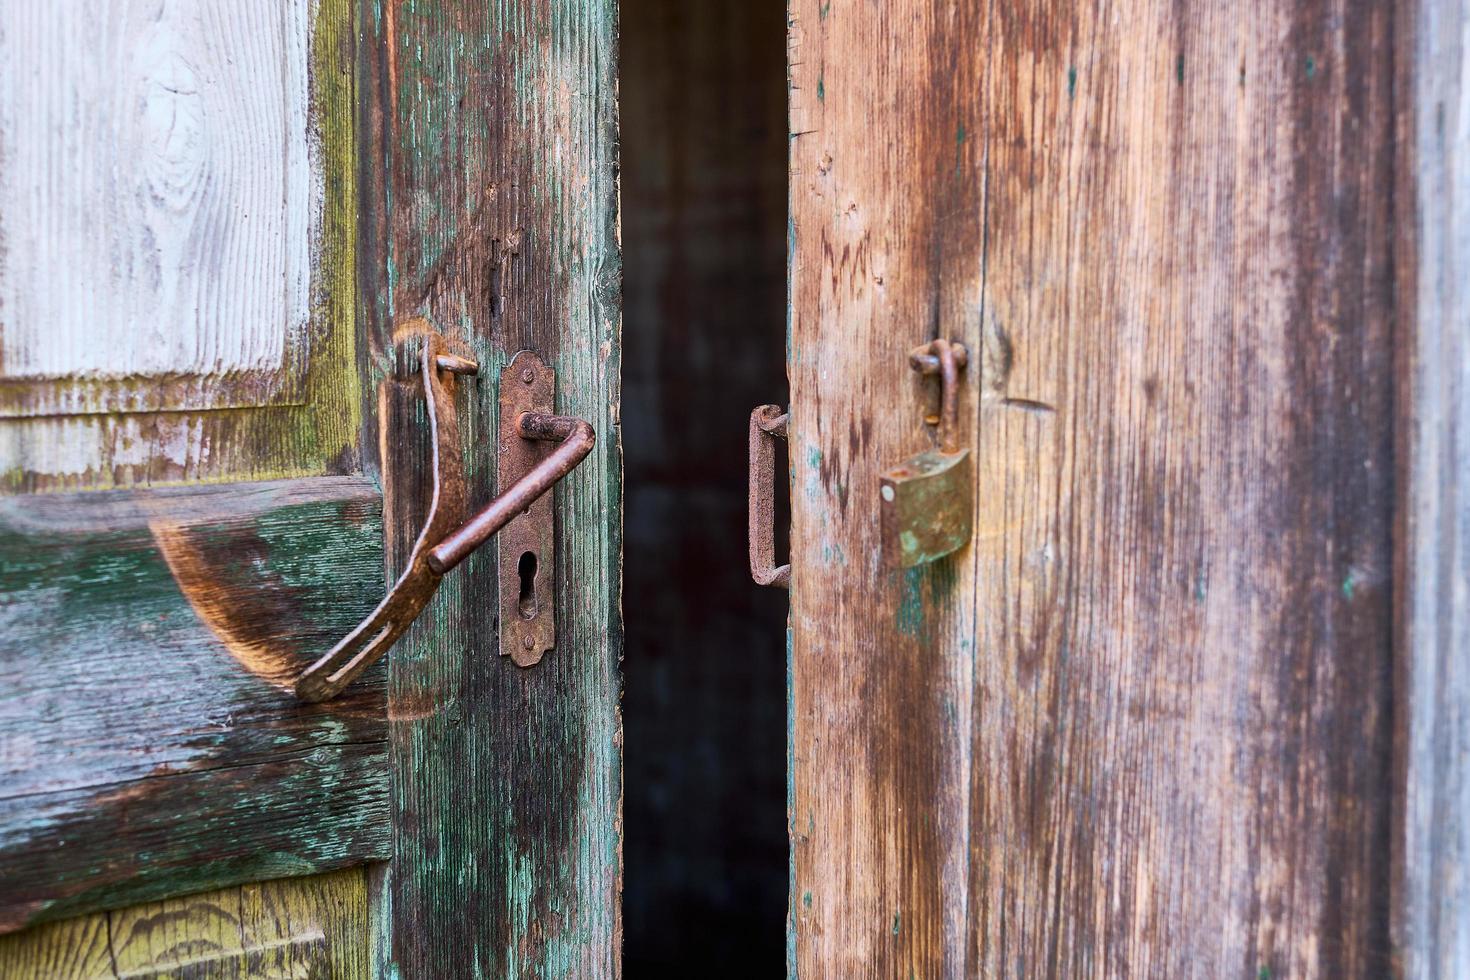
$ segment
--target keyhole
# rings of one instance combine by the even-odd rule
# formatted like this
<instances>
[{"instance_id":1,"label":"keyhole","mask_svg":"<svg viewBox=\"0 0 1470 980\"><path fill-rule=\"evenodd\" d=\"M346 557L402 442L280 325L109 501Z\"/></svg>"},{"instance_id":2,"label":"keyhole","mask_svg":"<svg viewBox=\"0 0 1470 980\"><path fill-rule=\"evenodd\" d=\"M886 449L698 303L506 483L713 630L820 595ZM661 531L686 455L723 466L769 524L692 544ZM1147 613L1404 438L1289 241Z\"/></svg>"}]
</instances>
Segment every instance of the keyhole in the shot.
<instances>
[{"instance_id":1,"label":"keyhole","mask_svg":"<svg viewBox=\"0 0 1470 980\"><path fill-rule=\"evenodd\" d=\"M522 617L529 620L536 617L539 611L539 606L535 592L535 581L537 570L537 558L535 552L527 551L521 555L518 564L518 570L520 585L518 605Z\"/></svg>"}]
</instances>

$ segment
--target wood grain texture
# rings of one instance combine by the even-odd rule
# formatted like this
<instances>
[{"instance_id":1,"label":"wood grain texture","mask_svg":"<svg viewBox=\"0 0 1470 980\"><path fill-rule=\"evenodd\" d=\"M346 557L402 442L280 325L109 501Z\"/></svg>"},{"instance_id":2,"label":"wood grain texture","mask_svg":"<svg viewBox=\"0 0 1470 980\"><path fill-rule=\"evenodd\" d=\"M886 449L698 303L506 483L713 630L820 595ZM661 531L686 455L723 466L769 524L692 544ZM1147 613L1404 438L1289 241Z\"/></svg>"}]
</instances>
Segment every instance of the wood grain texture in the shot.
<instances>
[{"instance_id":1,"label":"wood grain texture","mask_svg":"<svg viewBox=\"0 0 1470 980\"><path fill-rule=\"evenodd\" d=\"M304 1L244 8L227 2L143 5L85 1L18 8L0 41L6 96L0 131L6 165L0 185L0 231L6 242L6 260L0 268L0 306L6 310L3 359L6 379L100 379L181 375L255 378L246 405L290 394L310 313L311 246L320 235L321 167L307 138L310 5ZM230 396L150 386L149 397L183 397L166 407L228 407ZM27 414L76 410L58 391L22 407ZM103 401L80 409L128 408Z\"/></svg>"},{"instance_id":2,"label":"wood grain texture","mask_svg":"<svg viewBox=\"0 0 1470 980\"><path fill-rule=\"evenodd\" d=\"M248 9L232 3L179 4L88 0L18 10L0 36L0 358L0 489L25 491L352 472L357 458L358 406L354 266L356 202L351 0L300 0Z\"/></svg>"},{"instance_id":3,"label":"wood grain texture","mask_svg":"<svg viewBox=\"0 0 1470 980\"><path fill-rule=\"evenodd\" d=\"M522 670L496 654L494 557L484 548L458 569L389 659L395 853L389 884L391 968L402 976L613 976L619 972L620 804L620 440L618 430L619 255L616 234L616 6L609 0L545 0L499 3L392 0L368 19L360 78L374 93L359 124L373 161L363 185L368 217L362 234L364 293L380 301L369 310L382 433L418 432L419 398L410 372L419 341L391 327L419 313L468 349L480 364L478 379L459 386L471 509L484 505L493 495L496 377L513 352L532 347L557 371L557 411L588 419L598 434L594 453L555 489L558 643L537 667ZM404 560L422 515L425 453L395 435L381 444L390 565Z\"/></svg>"},{"instance_id":4,"label":"wood grain texture","mask_svg":"<svg viewBox=\"0 0 1470 980\"><path fill-rule=\"evenodd\" d=\"M1470 776L1464 764L1470 749L1470 496L1470 216L1470 10L1460 3L1425 0L1403 7L1404 45L1415 65L1401 146L1403 219L1411 230L1412 273L1401 276L1401 307L1405 312L1399 363L1403 491L1399 500L1403 547L1400 650L1395 685L1402 784L1395 787L1402 804L1394 839L1397 849L1396 941L1404 977L1445 979L1470 975Z\"/></svg>"},{"instance_id":5,"label":"wood grain texture","mask_svg":"<svg viewBox=\"0 0 1470 980\"><path fill-rule=\"evenodd\" d=\"M797 0L791 18L793 608L790 972L806 976L1097 976L1376 977L1388 971L1392 604L1395 17L1389 6L1355 2L1163 2L863 5ZM931 444L920 417L925 392L902 355L935 335L969 344L963 443L976 451L975 540L968 550L924 570L892 573L879 566L877 471Z\"/></svg>"},{"instance_id":6,"label":"wood grain texture","mask_svg":"<svg viewBox=\"0 0 1470 980\"><path fill-rule=\"evenodd\" d=\"M0 499L0 671L7 679L0 701L0 931L14 930L29 921L276 874L296 874L386 856L387 752L383 670L377 670L342 698L321 706L302 705L291 692L293 677L369 612L382 587L380 497L358 478L326 479L193 490L126 491Z\"/></svg>"},{"instance_id":7,"label":"wood grain texture","mask_svg":"<svg viewBox=\"0 0 1470 980\"><path fill-rule=\"evenodd\" d=\"M11 980L164 980L170 978L197 980L367 980L369 973L369 910L366 868L354 868L317 876L251 884L67 920L0 939L0 974Z\"/></svg>"}]
</instances>

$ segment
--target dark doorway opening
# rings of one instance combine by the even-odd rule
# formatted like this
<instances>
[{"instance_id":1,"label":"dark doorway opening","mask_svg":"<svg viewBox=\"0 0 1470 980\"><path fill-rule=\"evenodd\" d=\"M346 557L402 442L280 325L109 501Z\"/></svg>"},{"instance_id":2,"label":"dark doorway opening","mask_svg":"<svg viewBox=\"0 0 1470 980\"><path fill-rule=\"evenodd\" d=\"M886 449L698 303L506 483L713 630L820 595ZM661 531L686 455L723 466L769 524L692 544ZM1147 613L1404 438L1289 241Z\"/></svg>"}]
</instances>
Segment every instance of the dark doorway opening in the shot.
<instances>
[{"instance_id":1,"label":"dark doorway opening","mask_svg":"<svg viewBox=\"0 0 1470 980\"><path fill-rule=\"evenodd\" d=\"M624 277L623 433L625 456L624 620L625 624L625 963L628 976L688 975L692 966L700 977L777 976L783 972L788 859L785 808L785 592L754 586L747 571L746 543L746 420L755 405L786 400L786 132L785 3L778 0L623 0L621 10L621 174Z\"/></svg>"}]
</instances>

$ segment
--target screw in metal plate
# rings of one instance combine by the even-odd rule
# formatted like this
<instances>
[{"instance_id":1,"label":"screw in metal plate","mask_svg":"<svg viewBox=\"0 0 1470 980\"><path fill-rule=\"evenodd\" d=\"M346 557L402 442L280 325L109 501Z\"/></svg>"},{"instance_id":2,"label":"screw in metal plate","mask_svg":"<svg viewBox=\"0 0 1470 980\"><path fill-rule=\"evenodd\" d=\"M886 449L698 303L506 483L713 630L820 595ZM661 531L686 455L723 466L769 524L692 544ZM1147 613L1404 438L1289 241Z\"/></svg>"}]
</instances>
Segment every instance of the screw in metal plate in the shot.
<instances>
[{"instance_id":1,"label":"screw in metal plate","mask_svg":"<svg viewBox=\"0 0 1470 980\"><path fill-rule=\"evenodd\" d=\"M530 368L524 368L520 375L522 382L528 385L534 382L535 376L534 371Z\"/></svg>"},{"instance_id":2,"label":"screw in metal plate","mask_svg":"<svg viewBox=\"0 0 1470 980\"><path fill-rule=\"evenodd\" d=\"M524 636L522 642L523 648L530 650L534 648L535 644L535 640L530 636Z\"/></svg>"}]
</instances>

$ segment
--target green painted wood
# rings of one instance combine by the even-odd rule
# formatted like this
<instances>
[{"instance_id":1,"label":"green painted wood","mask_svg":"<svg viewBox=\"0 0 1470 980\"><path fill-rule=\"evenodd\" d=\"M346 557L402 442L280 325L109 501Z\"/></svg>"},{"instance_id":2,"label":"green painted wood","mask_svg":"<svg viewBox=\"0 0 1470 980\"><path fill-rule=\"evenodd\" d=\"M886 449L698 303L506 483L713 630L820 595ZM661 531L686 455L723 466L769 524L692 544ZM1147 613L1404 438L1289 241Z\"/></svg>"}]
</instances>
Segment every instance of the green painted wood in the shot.
<instances>
[{"instance_id":1,"label":"green painted wood","mask_svg":"<svg viewBox=\"0 0 1470 980\"><path fill-rule=\"evenodd\" d=\"M384 673L380 667L343 698L321 706L302 705L289 691L290 679L369 611L382 589L381 500L374 488L358 478L325 479L205 488L0 499L0 699L0 932L29 922L271 876L299 874L388 856L387 767Z\"/></svg>"},{"instance_id":2,"label":"green painted wood","mask_svg":"<svg viewBox=\"0 0 1470 980\"><path fill-rule=\"evenodd\" d=\"M522 670L497 654L495 568L487 548L446 579L438 597L390 657L390 702L395 846L383 956L388 973L404 976L615 976L620 971L620 552L621 463L618 418L620 261L616 233L616 4L611 0L546 0L498 3L389 1L366 9L359 89L382 94L363 102L359 128L373 157L361 183L369 217L360 233L374 368L382 432L422 434L421 404L412 375L418 341L393 329L419 313L471 351L481 364L480 379L458 386L470 506L492 497L498 370L518 348L535 348L558 371L558 409L590 420L599 439L592 456L554 492L558 529L556 580L558 644L537 667ZM395 437L382 460L390 564L403 561L422 516L425 452Z\"/></svg>"}]
</instances>

